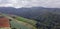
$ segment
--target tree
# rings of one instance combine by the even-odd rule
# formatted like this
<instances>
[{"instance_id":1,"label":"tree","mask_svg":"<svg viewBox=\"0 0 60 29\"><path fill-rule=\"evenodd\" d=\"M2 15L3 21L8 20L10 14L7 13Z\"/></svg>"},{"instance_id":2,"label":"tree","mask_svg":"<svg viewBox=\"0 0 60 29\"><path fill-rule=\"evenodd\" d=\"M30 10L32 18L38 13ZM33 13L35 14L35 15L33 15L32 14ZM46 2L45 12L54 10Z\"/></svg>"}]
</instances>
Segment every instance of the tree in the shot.
<instances>
[{"instance_id":1,"label":"tree","mask_svg":"<svg viewBox=\"0 0 60 29\"><path fill-rule=\"evenodd\" d=\"M41 27L41 26L40 22L37 22L36 25L37 29L40 29Z\"/></svg>"}]
</instances>

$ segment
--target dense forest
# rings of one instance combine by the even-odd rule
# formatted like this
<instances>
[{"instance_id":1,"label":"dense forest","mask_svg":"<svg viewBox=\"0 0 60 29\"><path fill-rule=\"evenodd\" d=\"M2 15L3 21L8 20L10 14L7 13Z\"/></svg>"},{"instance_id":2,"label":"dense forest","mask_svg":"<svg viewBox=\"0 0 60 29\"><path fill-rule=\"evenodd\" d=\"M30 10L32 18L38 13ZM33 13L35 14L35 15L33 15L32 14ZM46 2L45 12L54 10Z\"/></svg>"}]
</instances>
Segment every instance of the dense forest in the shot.
<instances>
[{"instance_id":1,"label":"dense forest","mask_svg":"<svg viewBox=\"0 0 60 29\"><path fill-rule=\"evenodd\" d=\"M40 22L40 28L41 27L43 27L43 29L60 29L60 15L59 14L55 14L48 12L48 13L41 15L36 18L33 19L35 19L39 22ZM38 26L39 23L37 23L37 25L38 27L39 25ZM39 20L37 20L37 19L38 19Z\"/></svg>"}]
</instances>

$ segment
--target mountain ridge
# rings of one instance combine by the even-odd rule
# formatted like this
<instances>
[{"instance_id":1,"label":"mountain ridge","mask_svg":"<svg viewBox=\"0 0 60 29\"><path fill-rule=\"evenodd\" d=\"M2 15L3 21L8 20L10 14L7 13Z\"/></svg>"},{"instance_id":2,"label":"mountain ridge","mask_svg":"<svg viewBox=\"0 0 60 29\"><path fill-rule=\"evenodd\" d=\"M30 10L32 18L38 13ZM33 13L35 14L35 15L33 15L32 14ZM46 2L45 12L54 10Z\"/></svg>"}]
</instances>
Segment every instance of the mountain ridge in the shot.
<instances>
[{"instance_id":1,"label":"mountain ridge","mask_svg":"<svg viewBox=\"0 0 60 29\"><path fill-rule=\"evenodd\" d=\"M0 12L8 14L12 14L20 16L31 19L32 18L37 17L35 16L39 16L46 13L50 12L60 14L60 8L47 8L41 7L37 7L25 8L18 8L18 9L11 7L0 7Z\"/></svg>"}]
</instances>

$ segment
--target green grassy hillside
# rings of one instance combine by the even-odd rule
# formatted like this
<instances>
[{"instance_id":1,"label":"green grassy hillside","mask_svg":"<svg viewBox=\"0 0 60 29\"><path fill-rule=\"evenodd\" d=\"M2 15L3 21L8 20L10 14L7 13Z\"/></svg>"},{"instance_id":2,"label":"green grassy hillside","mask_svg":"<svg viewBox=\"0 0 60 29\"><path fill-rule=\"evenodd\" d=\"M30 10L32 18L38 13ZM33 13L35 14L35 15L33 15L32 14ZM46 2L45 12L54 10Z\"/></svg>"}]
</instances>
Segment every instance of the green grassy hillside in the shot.
<instances>
[{"instance_id":1,"label":"green grassy hillside","mask_svg":"<svg viewBox=\"0 0 60 29\"><path fill-rule=\"evenodd\" d=\"M35 20L32 20L20 17L16 17L17 20L25 22L35 26L36 22Z\"/></svg>"},{"instance_id":2,"label":"green grassy hillside","mask_svg":"<svg viewBox=\"0 0 60 29\"><path fill-rule=\"evenodd\" d=\"M13 21L10 21L11 28L22 29L36 29L35 25L37 21L24 18L19 16L15 16L3 14L3 16L4 16L12 20ZM14 17L16 18L13 18Z\"/></svg>"}]
</instances>

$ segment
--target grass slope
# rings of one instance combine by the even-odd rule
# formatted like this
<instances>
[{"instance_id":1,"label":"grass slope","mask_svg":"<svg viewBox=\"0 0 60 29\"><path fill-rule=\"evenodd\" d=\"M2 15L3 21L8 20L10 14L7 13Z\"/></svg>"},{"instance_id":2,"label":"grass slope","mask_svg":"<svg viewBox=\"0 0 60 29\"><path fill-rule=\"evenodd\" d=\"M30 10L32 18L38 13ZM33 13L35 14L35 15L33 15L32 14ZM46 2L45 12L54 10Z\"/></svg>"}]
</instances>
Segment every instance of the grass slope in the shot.
<instances>
[{"instance_id":1,"label":"grass slope","mask_svg":"<svg viewBox=\"0 0 60 29\"><path fill-rule=\"evenodd\" d=\"M13 20L9 23L11 24L11 28L22 29L31 29L31 28L24 25L15 21L16 20Z\"/></svg>"},{"instance_id":2,"label":"grass slope","mask_svg":"<svg viewBox=\"0 0 60 29\"><path fill-rule=\"evenodd\" d=\"M13 20L13 21L10 22L12 29L13 27L19 29L21 28L22 29L36 29L35 25L36 23L36 21L28 19L22 17L16 16L16 18L13 18L9 15L3 14L3 16L5 16ZM33 28L26 26L28 25L29 23L32 27ZM22 21L19 23L14 20ZM25 25L23 24L25 23L27 23L27 25L25 24ZM24 22L24 23L23 23L21 22ZM33 27L33 25L34 25L34 26Z\"/></svg>"},{"instance_id":3,"label":"grass slope","mask_svg":"<svg viewBox=\"0 0 60 29\"><path fill-rule=\"evenodd\" d=\"M16 17L17 20L25 22L30 24L34 26L35 26L35 25L37 21L28 19L21 17Z\"/></svg>"}]
</instances>

